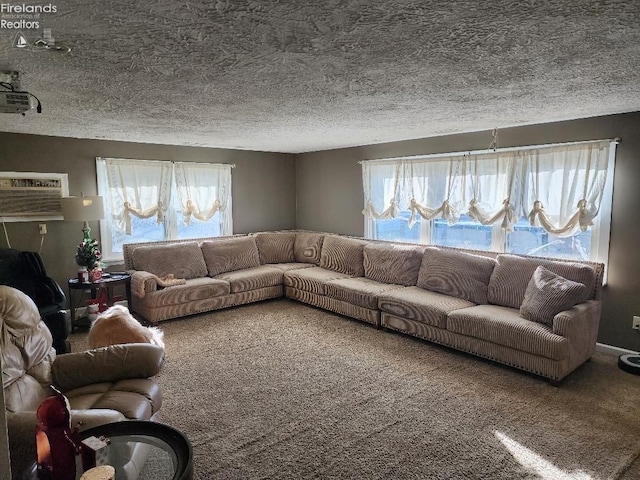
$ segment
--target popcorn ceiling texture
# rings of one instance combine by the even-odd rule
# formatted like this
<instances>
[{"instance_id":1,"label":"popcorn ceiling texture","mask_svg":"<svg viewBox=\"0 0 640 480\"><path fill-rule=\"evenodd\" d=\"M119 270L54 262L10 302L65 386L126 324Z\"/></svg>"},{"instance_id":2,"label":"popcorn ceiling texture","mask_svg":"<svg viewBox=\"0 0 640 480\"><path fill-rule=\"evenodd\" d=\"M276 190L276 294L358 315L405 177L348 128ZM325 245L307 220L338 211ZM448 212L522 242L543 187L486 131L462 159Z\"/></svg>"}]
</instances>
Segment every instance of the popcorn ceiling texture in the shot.
<instances>
[{"instance_id":1,"label":"popcorn ceiling texture","mask_svg":"<svg viewBox=\"0 0 640 480\"><path fill-rule=\"evenodd\" d=\"M37 95L43 103L43 114L0 115L0 131L75 137L286 152L302 152L423 137L640 110L640 6L637 1L546 0L506 1L397 0L378 2L359 0L206 1L144 0L134 2L105 0L98 2L66 0L57 4L58 12L41 16L40 25L50 28L57 41L74 47L70 54L12 48L15 30L0 30L0 69L21 71L23 88ZM39 35L36 30L23 30L30 41Z\"/></svg>"}]
</instances>

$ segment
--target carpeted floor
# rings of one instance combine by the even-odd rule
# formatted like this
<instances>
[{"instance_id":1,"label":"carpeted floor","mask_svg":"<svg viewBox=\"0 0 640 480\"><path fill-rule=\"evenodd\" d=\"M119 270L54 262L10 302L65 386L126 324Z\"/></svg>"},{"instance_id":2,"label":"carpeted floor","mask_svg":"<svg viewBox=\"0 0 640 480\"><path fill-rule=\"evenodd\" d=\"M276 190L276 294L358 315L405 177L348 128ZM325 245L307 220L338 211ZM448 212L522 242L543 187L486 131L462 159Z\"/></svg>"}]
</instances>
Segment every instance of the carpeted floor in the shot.
<instances>
[{"instance_id":1,"label":"carpeted floor","mask_svg":"<svg viewBox=\"0 0 640 480\"><path fill-rule=\"evenodd\" d=\"M161 420L185 432L193 444L196 479L302 479L306 478L375 479L619 479L630 480L640 474L640 378L617 369L615 357L598 354L572 374L559 389L537 377L429 343L387 331L285 299L279 299L161 323L167 347L167 362L158 378L165 392ZM86 334L73 334L73 351L86 348Z\"/></svg>"}]
</instances>

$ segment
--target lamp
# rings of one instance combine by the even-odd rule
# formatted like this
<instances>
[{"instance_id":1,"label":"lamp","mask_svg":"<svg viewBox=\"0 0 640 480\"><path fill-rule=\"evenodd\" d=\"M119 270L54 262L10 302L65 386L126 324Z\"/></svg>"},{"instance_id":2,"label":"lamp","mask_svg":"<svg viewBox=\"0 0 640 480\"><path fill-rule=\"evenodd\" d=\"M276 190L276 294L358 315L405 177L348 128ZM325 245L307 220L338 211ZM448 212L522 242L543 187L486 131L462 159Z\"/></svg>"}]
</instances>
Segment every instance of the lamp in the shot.
<instances>
[{"instance_id":1,"label":"lamp","mask_svg":"<svg viewBox=\"0 0 640 480\"><path fill-rule=\"evenodd\" d=\"M104 218L104 211L103 198L100 196L83 196L77 197L62 197L62 210L64 219L68 221L83 221L84 223L82 230L84 235L83 240L91 239L90 234L91 230L88 222L100 220Z\"/></svg>"}]
</instances>

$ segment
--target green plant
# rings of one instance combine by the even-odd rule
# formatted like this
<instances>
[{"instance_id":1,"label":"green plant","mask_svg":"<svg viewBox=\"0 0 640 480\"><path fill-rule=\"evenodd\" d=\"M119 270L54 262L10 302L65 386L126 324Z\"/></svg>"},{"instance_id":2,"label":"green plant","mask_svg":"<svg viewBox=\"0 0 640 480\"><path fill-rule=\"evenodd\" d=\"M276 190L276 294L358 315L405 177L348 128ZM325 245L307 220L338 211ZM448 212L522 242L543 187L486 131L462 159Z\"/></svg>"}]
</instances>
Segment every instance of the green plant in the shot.
<instances>
[{"instance_id":1,"label":"green plant","mask_svg":"<svg viewBox=\"0 0 640 480\"><path fill-rule=\"evenodd\" d=\"M92 270L96 268L102 268L101 256L101 252L99 248L99 243L97 240L90 238L85 238L78 246L75 258L78 265L86 267L88 270Z\"/></svg>"}]
</instances>

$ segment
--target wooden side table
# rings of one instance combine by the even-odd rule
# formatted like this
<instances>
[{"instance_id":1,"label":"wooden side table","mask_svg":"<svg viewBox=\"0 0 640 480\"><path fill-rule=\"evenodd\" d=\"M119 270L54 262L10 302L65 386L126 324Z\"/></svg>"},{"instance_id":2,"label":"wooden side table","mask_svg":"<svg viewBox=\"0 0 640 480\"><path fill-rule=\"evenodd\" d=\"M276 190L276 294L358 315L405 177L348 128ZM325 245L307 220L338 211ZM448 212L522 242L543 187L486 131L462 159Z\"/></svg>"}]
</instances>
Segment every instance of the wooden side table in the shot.
<instances>
[{"instance_id":1,"label":"wooden side table","mask_svg":"<svg viewBox=\"0 0 640 480\"><path fill-rule=\"evenodd\" d=\"M125 292L128 305L131 306L131 275L126 273L105 273L103 277L93 282L82 282L75 278L68 279L69 297L69 304L71 320L71 324L73 331L77 327L89 327L90 323L86 317L77 320L75 315L77 307L81 307L85 292L90 292L91 299L97 298L98 292L103 288L107 294L107 306L113 306L114 290L115 287L121 285L125 286Z\"/></svg>"}]
</instances>

